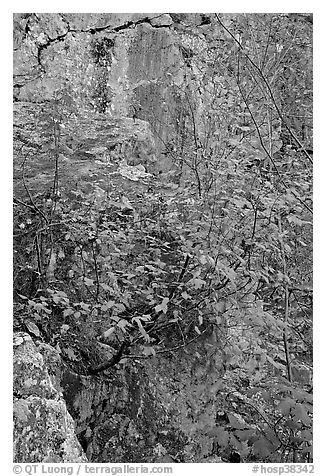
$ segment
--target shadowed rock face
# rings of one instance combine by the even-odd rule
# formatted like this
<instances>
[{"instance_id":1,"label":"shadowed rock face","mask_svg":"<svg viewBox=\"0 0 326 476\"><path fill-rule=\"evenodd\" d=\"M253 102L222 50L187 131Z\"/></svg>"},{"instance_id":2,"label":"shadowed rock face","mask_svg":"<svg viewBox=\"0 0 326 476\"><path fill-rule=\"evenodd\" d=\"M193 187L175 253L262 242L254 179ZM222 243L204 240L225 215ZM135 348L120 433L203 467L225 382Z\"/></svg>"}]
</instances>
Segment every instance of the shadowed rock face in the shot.
<instances>
[{"instance_id":1,"label":"shadowed rock face","mask_svg":"<svg viewBox=\"0 0 326 476\"><path fill-rule=\"evenodd\" d=\"M207 344L190 344L187 355L183 351L175 358L161 356L146 362L134 361L125 363L101 375L95 377L76 374L67 368L54 348L38 341L34 343L28 334L16 333L14 339L14 458L16 462L81 462L89 460L95 462L208 462L205 456L210 443L203 438L203 429L214 421L217 401L215 389L222 372L218 365L220 354L211 355L212 372L208 367L204 352L210 352L214 336L210 336ZM194 361L192 356L199 345L202 350L202 358ZM202 443L197 443L199 437Z\"/></svg>"},{"instance_id":2,"label":"shadowed rock face","mask_svg":"<svg viewBox=\"0 0 326 476\"><path fill-rule=\"evenodd\" d=\"M14 339L14 403L13 407L14 413L14 461L20 463L54 462L58 463L75 462L83 462L88 461L76 437L73 419L68 412L66 405L59 390L56 386L56 379L50 376L43 357L28 334L16 333ZM57 372L61 369L58 365L60 361L54 349L46 345L44 349Z\"/></svg>"}]
</instances>

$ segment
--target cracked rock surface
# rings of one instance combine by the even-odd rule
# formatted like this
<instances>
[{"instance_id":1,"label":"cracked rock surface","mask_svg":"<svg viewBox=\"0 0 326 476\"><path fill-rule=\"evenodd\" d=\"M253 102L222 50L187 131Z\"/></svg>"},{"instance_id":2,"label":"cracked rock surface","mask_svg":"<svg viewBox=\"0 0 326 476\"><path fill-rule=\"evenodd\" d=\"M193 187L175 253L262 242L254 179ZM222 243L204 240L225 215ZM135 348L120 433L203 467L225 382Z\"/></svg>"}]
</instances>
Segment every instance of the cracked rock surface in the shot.
<instances>
[{"instance_id":1,"label":"cracked rock surface","mask_svg":"<svg viewBox=\"0 0 326 476\"><path fill-rule=\"evenodd\" d=\"M155 146L160 149L163 143L167 143L177 127L176 121L179 114L177 101L171 87L174 82L179 88L183 77L181 56L179 42L182 36L173 29L176 25L169 14L138 13L134 14L70 14L29 13L31 14L14 14L14 101L19 102L26 102L38 103L51 100L58 91L66 90L76 103L79 110L89 110L95 105L101 113L105 112L109 117L127 117L140 119L149 123L156 136L160 138Z\"/></svg>"}]
</instances>

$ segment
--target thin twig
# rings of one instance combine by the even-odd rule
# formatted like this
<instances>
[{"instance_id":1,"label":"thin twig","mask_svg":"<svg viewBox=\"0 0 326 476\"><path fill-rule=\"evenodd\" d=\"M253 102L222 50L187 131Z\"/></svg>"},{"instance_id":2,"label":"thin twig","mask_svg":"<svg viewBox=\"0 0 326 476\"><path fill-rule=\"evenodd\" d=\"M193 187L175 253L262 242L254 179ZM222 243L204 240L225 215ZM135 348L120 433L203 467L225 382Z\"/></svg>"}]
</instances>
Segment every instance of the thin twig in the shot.
<instances>
[{"instance_id":1,"label":"thin twig","mask_svg":"<svg viewBox=\"0 0 326 476\"><path fill-rule=\"evenodd\" d=\"M94 263L95 272L96 280L96 301L98 301L98 298L100 290L100 286L98 268L97 261L94 246L94 240L91 241L93 259Z\"/></svg>"},{"instance_id":2,"label":"thin twig","mask_svg":"<svg viewBox=\"0 0 326 476\"><path fill-rule=\"evenodd\" d=\"M284 304L285 308L284 313L284 323L285 325L283 333L283 341L287 367L288 379L291 384L292 380L292 370L290 356L288 338L288 329L287 329L289 318L289 288L287 280L284 285ZM283 240L282 231L281 217L278 218L279 232L279 238L281 250L282 263L283 267L283 273L286 280L287 278L286 276L287 274L286 257L284 248L284 244Z\"/></svg>"}]
</instances>

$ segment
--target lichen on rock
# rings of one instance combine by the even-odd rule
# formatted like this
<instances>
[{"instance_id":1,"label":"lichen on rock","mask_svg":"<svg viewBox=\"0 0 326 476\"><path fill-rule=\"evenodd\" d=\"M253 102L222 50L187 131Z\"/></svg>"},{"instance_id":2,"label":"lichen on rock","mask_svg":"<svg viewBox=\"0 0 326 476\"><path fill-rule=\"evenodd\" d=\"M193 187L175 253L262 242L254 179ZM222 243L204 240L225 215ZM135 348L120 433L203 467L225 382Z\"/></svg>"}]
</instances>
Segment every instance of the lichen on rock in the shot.
<instances>
[{"instance_id":1,"label":"lichen on rock","mask_svg":"<svg viewBox=\"0 0 326 476\"><path fill-rule=\"evenodd\" d=\"M62 397L62 393L53 385L43 357L28 334L16 333L14 339L14 402L13 406L14 418L14 462L27 463L50 462L54 463L83 462L87 460L76 437L73 419L68 412L65 402Z\"/></svg>"}]
</instances>

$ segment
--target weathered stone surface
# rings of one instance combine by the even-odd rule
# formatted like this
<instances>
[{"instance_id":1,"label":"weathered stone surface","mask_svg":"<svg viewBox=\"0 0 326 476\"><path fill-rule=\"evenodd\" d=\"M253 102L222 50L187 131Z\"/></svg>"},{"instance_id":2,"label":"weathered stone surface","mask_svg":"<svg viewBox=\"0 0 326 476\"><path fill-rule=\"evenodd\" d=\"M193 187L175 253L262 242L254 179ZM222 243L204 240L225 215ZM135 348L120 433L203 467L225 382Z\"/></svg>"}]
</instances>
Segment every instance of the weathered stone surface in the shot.
<instances>
[{"instance_id":1,"label":"weathered stone surface","mask_svg":"<svg viewBox=\"0 0 326 476\"><path fill-rule=\"evenodd\" d=\"M51 462L80 462L87 461L75 434L74 423L67 410L66 405L59 390L53 385L42 355L39 352L28 334L16 333L14 339L14 403L13 407L14 413L14 461L22 463ZM51 354L55 353L54 348Z\"/></svg>"},{"instance_id":2,"label":"weathered stone surface","mask_svg":"<svg viewBox=\"0 0 326 476\"><path fill-rule=\"evenodd\" d=\"M79 189L88 195L101 192L105 195L110 181L119 191L130 189L131 182L120 173L122 164L133 167L140 165L146 168L146 173L157 174L162 168L162 164L157 160L155 142L151 129L148 123L139 119L134 120L130 118L114 118L93 115L88 119L79 118L78 123L71 121L65 122L65 133L62 139L62 153L59 158L59 164L62 189L68 193L76 193ZM18 150L24 143L27 148L31 143L40 145L37 154L33 153L33 160L26 161L25 168L25 176L28 180L28 184L31 192L45 190L53 180L53 158L48 151L48 143L43 139L47 132L37 119L44 111L44 107L26 102L16 102L14 106L14 126L15 146ZM21 197L25 194L21 171L21 160L18 153L14 157L14 184L15 190ZM96 174L96 181L90 178ZM51 111L45 112L50 117ZM139 187L144 182L139 180Z\"/></svg>"},{"instance_id":3,"label":"weathered stone surface","mask_svg":"<svg viewBox=\"0 0 326 476\"><path fill-rule=\"evenodd\" d=\"M71 30L84 30L113 29L131 26L143 19L157 16L157 14L133 13L92 13L88 14L80 13L65 13L61 15L68 23Z\"/></svg>"},{"instance_id":4,"label":"weathered stone surface","mask_svg":"<svg viewBox=\"0 0 326 476\"><path fill-rule=\"evenodd\" d=\"M140 119L148 122L155 137L157 151L164 149L177 128L179 101L172 86L181 87L184 73L180 67L180 47L181 35L176 35L171 17L167 14L144 13L139 14L40 14L16 15L14 29L15 46L14 59L14 94L16 101L26 101L39 102L52 100L57 91L67 89L80 109L91 110L97 107L111 117L127 117ZM93 52L103 45L108 45L100 58Z\"/></svg>"},{"instance_id":5,"label":"weathered stone surface","mask_svg":"<svg viewBox=\"0 0 326 476\"><path fill-rule=\"evenodd\" d=\"M170 15L168 14L162 14L157 17L155 17L150 20L150 24L153 26L169 26L173 24L173 21Z\"/></svg>"},{"instance_id":6,"label":"weathered stone surface","mask_svg":"<svg viewBox=\"0 0 326 476\"><path fill-rule=\"evenodd\" d=\"M54 40L67 34L69 26L64 20L60 14L42 13L37 15L35 19L34 28L32 31L34 32L34 37L39 39L37 40L42 44L49 40Z\"/></svg>"}]
</instances>

